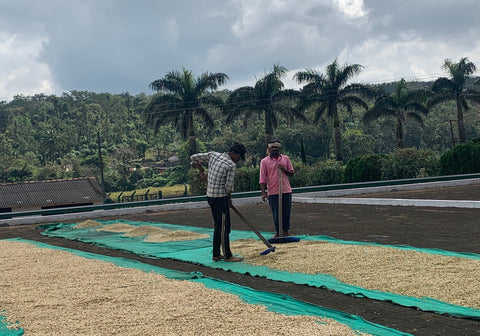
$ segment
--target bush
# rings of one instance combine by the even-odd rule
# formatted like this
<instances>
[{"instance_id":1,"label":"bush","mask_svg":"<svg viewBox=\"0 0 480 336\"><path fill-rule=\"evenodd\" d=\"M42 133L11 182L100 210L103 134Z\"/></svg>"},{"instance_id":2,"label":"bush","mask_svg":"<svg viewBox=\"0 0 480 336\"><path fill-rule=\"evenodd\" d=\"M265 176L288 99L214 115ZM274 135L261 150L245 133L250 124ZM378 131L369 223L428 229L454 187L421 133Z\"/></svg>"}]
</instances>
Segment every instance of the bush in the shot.
<instances>
[{"instance_id":1,"label":"bush","mask_svg":"<svg viewBox=\"0 0 480 336\"><path fill-rule=\"evenodd\" d=\"M399 149L395 152L387 155L383 157L382 172L381 180L385 180L414 178L431 176L435 176L438 174L439 162L437 155L432 151L420 150L413 148L408 148L406 149Z\"/></svg>"},{"instance_id":2,"label":"bush","mask_svg":"<svg viewBox=\"0 0 480 336\"><path fill-rule=\"evenodd\" d=\"M291 179L291 183L292 187L300 187L318 185L337 184L343 182L344 166L339 162L335 160L329 160L324 162L319 162L311 166L306 166L302 164L294 164L295 174Z\"/></svg>"},{"instance_id":3,"label":"bush","mask_svg":"<svg viewBox=\"0 0 480 336\"><path fill-rule=\"evenodd\" d=\"M259 167L242 167L237 170L235 180L234 190L237 192L254 191L260 189L259 182Z\"/></svg>"},{"instance_id":4,"label":"bush","mask_svg":"<svg viewBox=\"0 0 480 336\"><path fill-rule=\"evenodd\" d=\"M320 162L312 166L311 167L312 171L312 175L311 180L309 185L319 185L338 184L342 182L344 175L344 170L345 166L341 162L334 160L329 160L324 162Z\"/></svg>"},{"instance_id":5,"label":"bush","mask_svg":"<svg viewBox=\"0 0 480 336\"><path fill-rule=\"evenodd\" d=\"M290 179L292 187L299 187L316 185L333 184L341 183L343 179L343 172L344 168L342 164L334 160L330 160L325 162L320 162L312 166L306 166L301 163L292 163L295 170L294 176ZM234 188L235 192L257 191L260 190L259 181L259 167L242 167L237 169ZM195 195L201 195L206 193L206 181L200 180L197 169L190 169L187 174L190 187L191 193Z\"/></svg>"},{"instance_id":6,"label":"bush","mask_svg":"<svg viewBox=\"0 0 480 336\"><path fill-rule=\"evenodd\" d=\"M373 181L377 181L381 180L382 168L382 159L383 155L373 154L359 156L348 161L345 169L343 182L346 183L362 182Z\"/></svg>"},{"instance_id":7,"label":"bush","mask_svg":"<svg viewBox=\"0 0 480 336\"><path fill-rule=\"evenodd\" d=\"M140 180L136 183L136 189L139 189L153 187L163 187L171 183L171 180L162 176L154 176L156 177L148 178L144 178Z\"/></svg>"},{"instance_id":8,"label":"bush","mask_svg":"<svg viewBox=\"0 0 480 336\"><path fill-rule=\"evenodd\" d=\"M121 177L119 173L115 171L107 170L104 175L105 191L108 192L123 191L127 190L131 190L134 188L124 189L120 186L119 180L120 182L121 178Z\"/></svg>"},{"instance_id":9,"label":"bush","mask_svg":"<svg viewBox=\"0 0 480 336\"><path fill-rule=\"evenodd\" d=\"M476 138L468 142L460 144L445 152L440 158L439 162L441 175L466 174L480 172L480 138Z\"/></svg>"},{"instance_id":10,"label":"bush","mask_svg":"<svg viewBox=\"0 0 480 336\"><path fill-rule=\"evenodd\" d=\"M345 168L343 183L349 183L399 179L414 178L433 176L438 174L439 161L437 155L433 151L419 150L412 148L406 149L399 149L395 152L390 154L375 154L360 156L353 159L349 160Z\"/></svg>"},{"instance_id":11,"label":"bush","mask_svg":"<svg viewBox=\"0 0 480 336\"><path fill-rule=\"evenodd\" d=\"M29 167L26 165L24 165L23 168L15 168L17 167L8 168L4 171L1 172L2 180L2 182L10 183L14 182L18 182L27 181L31 180L34 175L33 169L30 169L33 167Z\"/></svg>"},{"instance_id":12,"label":"bush","mask_svg":"<svg viewBox=\"0 0 480 336\"><path fill-rule=\"evenodd\" d=\"M35 179L40 181L47 180L54 180L58 178L57 171L58 167L56 167L51 165L47 165L38 169L35 176L34 177Z\"/></svg>"}]
</instances>

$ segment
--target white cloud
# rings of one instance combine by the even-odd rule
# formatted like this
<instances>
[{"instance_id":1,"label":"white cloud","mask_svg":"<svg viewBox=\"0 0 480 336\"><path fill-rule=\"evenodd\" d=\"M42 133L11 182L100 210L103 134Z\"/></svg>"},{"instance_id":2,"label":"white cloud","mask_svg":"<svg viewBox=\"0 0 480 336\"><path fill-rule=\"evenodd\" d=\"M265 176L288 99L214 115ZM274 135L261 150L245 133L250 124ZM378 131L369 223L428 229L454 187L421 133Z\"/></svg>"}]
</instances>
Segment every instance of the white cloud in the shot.
<instances>
[{"instance_id":1,"label":"white cloud","mask_svg":"<svg viewBox=\"0 0 480 336\"><path fill-rule=\"evenodd\" d=\"M333 0L341 11L348 17L353 18L359 18L364 17L367 13L364 7L364 5L363 0Z\"/></svg>"},{"instance_id":2,"label":"white cloud","mask_svg":"<svg viewBox=\"0 0 480 336\"><path fill-rule=\"evenodd\" d=\"M389 82L401 79L412 80L430 81L444 75L441 70L441 65L446 58L452 57L458 59L457 52L452 51L447 42L443 43L426 41L418 37L409 36L412 38L399 41L391 41L384 35L377 39L365 41L362 45L342 53L342 59L348 58L350 63L354 60L365 67L364 72L357 78L362 81L373 83Z\"/></svg>"},{"instance_id":3,"label":"white cloud","mask_svg":"<svg viewBox=\"0 0 480 336\"><path fill-rule=\"evenodd\" d=\"M32 95L40 93L51 94L55 92L49 68L47 64L38 62L38 57L43 44L46 40L44 38L36 37L29 39L22 36L6 34L3 31L0 35L0 74L1 78L0 85L0 100L8 100L12 99L14 95L20 94L27 95Z\"/></svg>"}]
</instances>

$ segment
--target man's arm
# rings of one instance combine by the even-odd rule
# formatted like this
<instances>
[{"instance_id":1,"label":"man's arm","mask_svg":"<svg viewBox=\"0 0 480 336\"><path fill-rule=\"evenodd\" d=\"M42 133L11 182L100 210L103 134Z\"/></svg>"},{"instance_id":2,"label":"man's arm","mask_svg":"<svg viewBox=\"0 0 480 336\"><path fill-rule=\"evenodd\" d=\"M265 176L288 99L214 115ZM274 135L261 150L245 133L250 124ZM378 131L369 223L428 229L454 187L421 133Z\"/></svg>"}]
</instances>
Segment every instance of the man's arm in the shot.
<instances>
[{"instance_id":1,"label":"man's arm","mask_svg":"<svg viewBox=\"0 0 480 336\"><path fill-rule=\"evenodd\" d=\"M268 198L268 195L266 191L267 186L266 179L266 174L264 161L262 160L260 164L260 172L259 181L261 192L262 201L266 202Z\"/></svg>"},{"instance_id":2,"label":"man's arm","mask_svg":"<svg viewBox=\"0 0 480 336\"><path fill-rule=\"evenodd\" d=\"M294 174L294 170L290 170L288 169L284 166L279 164L279 167L282 171L284 173L289 177L292 177Z\"/></svg>"},{"instance_id":3,"label":"man's arm","mask_svg":"<svg viewBox=\"0 0 480 336\"><path fill-rule=\"evenodd\" d=\"M225 184L225 188L229 202L229 206L230 208L233 204L232 201L231 194L234 190L234 180L236 172L236 165L235 165L231 167L231 168L227 173Z\"/></svg>"},{"instance_id":4,"label":"man's arm","mask_svg":"<svg viewBox=\"0 0 480 336\"><path fill-rule=\"evenodd\" d=\"M207 175L205 171L205 170L201 164L202 163L208 162L209 157L208 153L198 153L200 154L195 154L190 156L192 166L198 169L200 177L203 181L207 179Z\"/></svg>"},{"instance_id":5,"label":"man's arm","mask_svg":"<svg viewBox=\"0 0 480 336\"><path fill-rule=\"evenodd\" d=\"M193 166L199 170L199 175L202 180L206 180L207 179L207 175L203 167L203 166L198 163L193 163Z\"/></svg>"},{"instance_id":6,"label":"man's arm","mask_svg":"<svg viewBox=\"0 0 480 336\"><path fill-rule=\"evenodd\" d=\"M264 202L268 200L268 195L266 191L266 183L260 183L261 195L262 199Z\"/></svg>"},{"instance_id":7,"label":"man's arm","mask_svg":"<svg viewBox=\"0 0 480 336\"><path fill-rule=\"evenodd\" d=\"M233 192L234 188L234 180L236 172L236 165L233 165L229 171L227 173L225 183L225 189L227 194L229 195Z\"/></svg>"},{"instance_id":8,"label":"man's arm","mask_svg":"<svg viewBox=\"0 0 480 336\"><path fill-rule=\"evenodd\" d=\"M294 175L294 171L293 166L289 158L284 156L285 159L287 159L286 161L286 165L280 164L278 165L279 167L282 171L284 173L289 177L291 177Z\"/></svg>"}]
</instances>

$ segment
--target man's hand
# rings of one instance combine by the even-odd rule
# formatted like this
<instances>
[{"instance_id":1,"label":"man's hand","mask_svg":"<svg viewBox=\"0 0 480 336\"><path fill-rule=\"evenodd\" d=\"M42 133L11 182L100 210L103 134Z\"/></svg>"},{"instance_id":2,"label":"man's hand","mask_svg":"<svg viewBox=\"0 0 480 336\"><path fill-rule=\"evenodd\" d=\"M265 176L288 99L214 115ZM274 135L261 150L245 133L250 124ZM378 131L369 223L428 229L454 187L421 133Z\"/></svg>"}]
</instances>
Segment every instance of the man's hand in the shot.
<instances>
[{"instance_id":1,"label":"man's hand","mask_svg":"<svg viewBox=\"0 0 480 336\"><path fill-rule=\"evenodd\" d=\"M293 171L288 170L283 164L278 164L278 168L289 177L293 176Z\"/></svg>"},{"instance_id":2,"label":"man's hand","mask_svg":"<svg viewBox=\"0 0 480 336\"><path fill-rule=\"evenodd\" d=\"M200 179L205 180L207 180L207 174L201 164L197 163L193 163L192 165L199 170L199 175Z\"/></svg>"},{"instance_id":3,"label":"man's hand","mask_svg":"<svg viewBox=\"0 0 480 336\"><path fill-rule=\"evenodd\" d=\"M266 189L266 184L264 183L260 183L260 185L262 201L265 202L268 200L268 195Z\"/></svg>"}]
</instances>

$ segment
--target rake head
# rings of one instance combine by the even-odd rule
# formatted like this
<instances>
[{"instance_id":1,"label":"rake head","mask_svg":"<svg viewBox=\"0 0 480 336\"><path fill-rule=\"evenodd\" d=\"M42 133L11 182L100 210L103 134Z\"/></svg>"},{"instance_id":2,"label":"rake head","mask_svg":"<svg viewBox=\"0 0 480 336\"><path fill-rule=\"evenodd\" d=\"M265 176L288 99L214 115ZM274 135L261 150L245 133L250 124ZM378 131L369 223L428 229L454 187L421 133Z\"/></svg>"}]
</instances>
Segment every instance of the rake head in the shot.
<instances>
[{"instance_id":1,"label":"rake head","mask_svg":"<svg viewBox=\"0 0 480 336\"><path fill-rule=\"evenodd\" d=\"M275 250L275 246L271 246L271 247L264 251L259 254L262 255L266 255L270 253L270 252L274 252Z\"/></svg>"}]
</instances>

